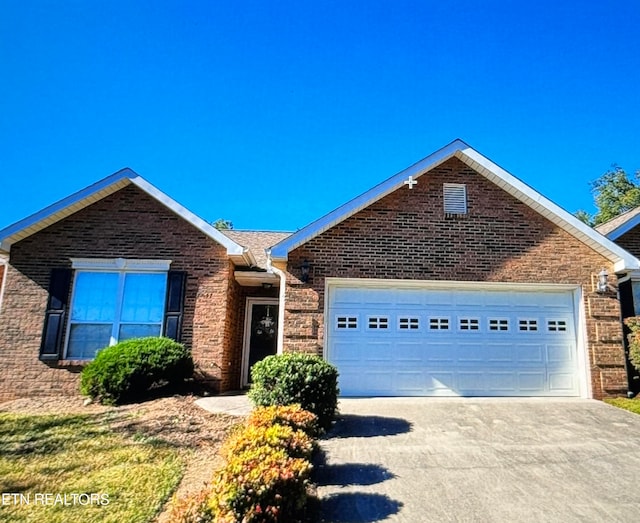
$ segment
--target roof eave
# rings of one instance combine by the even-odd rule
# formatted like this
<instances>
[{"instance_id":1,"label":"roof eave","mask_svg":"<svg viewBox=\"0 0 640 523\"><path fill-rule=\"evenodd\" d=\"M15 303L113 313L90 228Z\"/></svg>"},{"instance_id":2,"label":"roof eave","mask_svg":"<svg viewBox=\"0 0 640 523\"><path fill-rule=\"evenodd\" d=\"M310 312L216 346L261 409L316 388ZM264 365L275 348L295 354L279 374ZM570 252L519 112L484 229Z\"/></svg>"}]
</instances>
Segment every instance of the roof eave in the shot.
<instances>
[{"instance_id":1,"label":"roof eave","mask_svg":"<svg viewBox=\"0 0 640 523\"><path fill-rule=\"evenodd\" d=\"M294 233L289 237L272 247L272 259L280 261L287 261L288 253L318 235L401 187L409 176L416 178L451 158L462 147L469 147L463 141L458 139L372 188Z\"/></svg>"},{"instance_id":2,"label":"roof eave","mask_svg":"<svg viewBox=\"0 0 640 523\"><path fill-rule=\"evenodd\" d=\"M288 253L321 233L402 186L405 180L410 176L416 179L454 156L521 201L601 254L617 267L624 267L624 270L633 270L640 265L640 260L597 232L514 176L472 148L459 139L397 174L328 214L305 227L272 247L271 255L273 260L284 261L288 260Z\"/></svg>"},{"instance_id":3,"label":"roof eave","mask_svg":"<svg viewBox=\"0 0 640 523\"><path fill-rule=\"evenodd\" d=\"M250 264L252 260L251 254L247 255L244 248L226 236L209 224L145 180L131 169L125 168L13 224L0 231L0 249L9 251L13 244L75 213L131 184L136 186L173 212L184 219L207 236L226 248L228 256L238 256L242 258L242 263Z\"/></svg>"}]
</instances>

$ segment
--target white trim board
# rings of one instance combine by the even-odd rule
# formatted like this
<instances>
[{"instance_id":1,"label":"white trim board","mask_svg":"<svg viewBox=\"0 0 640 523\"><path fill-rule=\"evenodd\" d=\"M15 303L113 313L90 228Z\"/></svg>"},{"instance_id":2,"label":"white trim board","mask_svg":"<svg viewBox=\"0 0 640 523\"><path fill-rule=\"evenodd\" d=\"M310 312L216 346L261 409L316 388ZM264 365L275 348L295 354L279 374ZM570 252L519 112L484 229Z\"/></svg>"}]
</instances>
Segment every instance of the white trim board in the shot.
<instances>
[{"instance_id":1,"label":"white trim board","mask_svg":"<svg viewBox=\"0 0 640 523\"><path fill-rule=\"evenodd\" d=\"M11 245L75 213L129 185L136 186L210 238L226 248L228 256L235 257L237 261L244 265L255 265L255 261L247 249L235 242L202 219L158 189L129 168L125 168L53 204L28 217L0 230L0 249L10 251Z\"/></svg>"},{"instance_id":2,"label":"white trim board","mask_svg":"<svg viewBox=\"0 0 640 523\"><path fill-rule=\"evenodd\" d=\"M291 251L394 191L404 186L407 179L418 180L423 175L451 158L455 157L527 205L612 262L616 271L640 269L640 260L597 232L514 176L509 173L462 141L458 139L362 194L308 225L272 247L271 252L272 259L278 261L286 261Z\"/></svg>"}]
</instances>

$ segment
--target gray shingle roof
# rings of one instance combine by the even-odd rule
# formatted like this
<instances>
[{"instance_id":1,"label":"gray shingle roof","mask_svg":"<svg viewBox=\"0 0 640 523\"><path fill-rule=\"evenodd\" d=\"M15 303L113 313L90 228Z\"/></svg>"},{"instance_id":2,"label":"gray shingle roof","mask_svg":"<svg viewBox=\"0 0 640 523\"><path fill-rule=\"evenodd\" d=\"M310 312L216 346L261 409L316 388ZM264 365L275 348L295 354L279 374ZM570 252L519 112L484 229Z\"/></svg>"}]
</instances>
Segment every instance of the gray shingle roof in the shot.
<instances>
[{"instance_id":1,"label":"gray shingle roof","mask_svg":"<svg viewBox=\"0 0 640 523\"><path fill-rule=\"evenodd\" d=\"M266 250L292 234L291 232L258 231L224 230L220 230L230 239L244 247L248 248L255 257L258 267L266 270L267 264L267 259Z\"/></svg>"},{"instance_id":2,"label":"gray shingle roof","mask_svg":"<svg viewBox=\"0 0 640 523\"><path fill-rule=\"evenodd\" d=\"M637 207L595 227L597 231L604 235L606 235L613 231L631 219L640 214L640 207Z\"/></svg>"}]
</instances>

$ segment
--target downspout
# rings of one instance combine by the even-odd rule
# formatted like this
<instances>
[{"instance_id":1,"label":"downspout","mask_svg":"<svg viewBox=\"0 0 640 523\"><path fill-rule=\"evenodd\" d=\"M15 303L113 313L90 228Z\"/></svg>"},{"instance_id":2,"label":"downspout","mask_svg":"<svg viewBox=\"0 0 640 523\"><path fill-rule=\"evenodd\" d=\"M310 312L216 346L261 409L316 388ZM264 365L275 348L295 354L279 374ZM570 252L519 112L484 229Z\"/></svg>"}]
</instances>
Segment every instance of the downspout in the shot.
<instances>
[{"instance_id":1,"label":"downspout","mask_svg":"<svg viewBox=\"0 0 640 523\"><path fill-rule=\"evenodd\" d=\"M8 276L7 271L8 273L8 260L2 255L0 255L0 264L3 268L2 275L2 279L0 282L0 313L2 310L2 306L5 288L6 282Z\"/></svg>"},{"instance_id":2,"label":"downspout","mask_svg":"<svg viewBox=\"0 0 640 523\"><path fill-rule=\"evenodd\" d=\"M280 279L279 291L278 312L279 321L278 321L277 344L277 354L283 354L284 344L284 321L285 307L286 285L286 276L284 272L272 265L271 250L267 249L267 272L277 275Z\"/></svg>"}]
</instances>

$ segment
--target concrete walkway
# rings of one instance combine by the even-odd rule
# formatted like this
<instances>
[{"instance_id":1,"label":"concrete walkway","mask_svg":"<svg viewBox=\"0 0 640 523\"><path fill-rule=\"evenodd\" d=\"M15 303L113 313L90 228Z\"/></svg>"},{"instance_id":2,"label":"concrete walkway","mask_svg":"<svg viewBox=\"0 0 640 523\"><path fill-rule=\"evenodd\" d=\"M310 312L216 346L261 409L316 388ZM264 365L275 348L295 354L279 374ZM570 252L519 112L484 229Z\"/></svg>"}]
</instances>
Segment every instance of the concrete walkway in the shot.
<instances>
[{"instance_id":1,"label":"concrete walkway","mask_svg":"<svg viewBox=\"0 0 640 523\"><path fill-rule=\"evenodd\" d=\"M233 392L219 395L200 398L195 401L197 405L206 410L213 413L219 413L237 416L246 416L252 411L252 405L245 392Z\"/></svg>"},{"instance_id":2,"label":"concrete walkway","mask_svg":"<svg viewBox=\"0 0 640 523\"><path fill-rule=\"evenodd\" d=\"M341 399L340 404L341 416L330 437L320 441L326 461L317 465L318 493L322 502L323 521L334 523L383 521L415 523L432 522L634 522L640 520L640 417L593 400L525 399L491 399L377 398L373 399Z\"/></svg>"}]
</instances>

